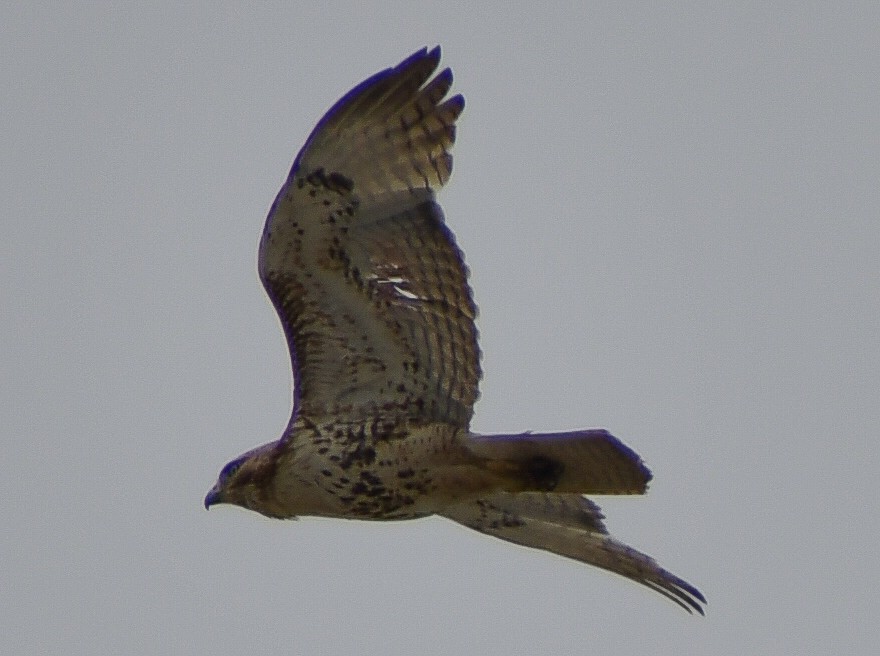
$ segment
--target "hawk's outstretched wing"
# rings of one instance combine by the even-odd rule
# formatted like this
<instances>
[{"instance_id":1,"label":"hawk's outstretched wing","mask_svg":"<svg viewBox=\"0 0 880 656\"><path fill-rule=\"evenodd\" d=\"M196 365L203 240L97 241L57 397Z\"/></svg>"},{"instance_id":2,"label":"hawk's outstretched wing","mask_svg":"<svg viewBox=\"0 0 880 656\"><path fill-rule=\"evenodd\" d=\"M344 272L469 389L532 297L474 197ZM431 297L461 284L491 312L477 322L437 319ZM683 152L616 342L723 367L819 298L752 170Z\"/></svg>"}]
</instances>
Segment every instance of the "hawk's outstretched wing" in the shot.
<instances>
[{"instance_id":1,"label":"hawk's outstretched wing","mask_svg":"<svg viewBox=\"0 0 880 656\"><path fill-rule=\"evenodd\" d=\"M705 598L695 587L661 567L650 557L612 538L602 522L603 516L597 504L578 494L561 494L527 493L513 494L499 493L489 498L448 508L443 511L443 515L472 529L518 544L548 551L614 572L657 591L689 612L704 613Z\"/></svg>"},{"instance_id":2,"label":"hawk's outstretched wing","mask_svg":"<svg viewBox=\"0 0 880 656\"><path fill-rule=\"evenodd\" d=\"M452 160L449 150L455 139L455 123L465 104L460 94L444 100L452 84L451 70L445 69L429 80L439 64L439 48L419 51L396 67L371 77L343 97L317 125L296 160L268 215L260 247L259 264L261 279L280 316L290 350L295 379L294 412L309 417L333 416L358 422L376 416L420 422L441 421L466 428L477 396L480 373L474 306L462 258L433 195L450 176Z\"/></svg>"}]
</instances>

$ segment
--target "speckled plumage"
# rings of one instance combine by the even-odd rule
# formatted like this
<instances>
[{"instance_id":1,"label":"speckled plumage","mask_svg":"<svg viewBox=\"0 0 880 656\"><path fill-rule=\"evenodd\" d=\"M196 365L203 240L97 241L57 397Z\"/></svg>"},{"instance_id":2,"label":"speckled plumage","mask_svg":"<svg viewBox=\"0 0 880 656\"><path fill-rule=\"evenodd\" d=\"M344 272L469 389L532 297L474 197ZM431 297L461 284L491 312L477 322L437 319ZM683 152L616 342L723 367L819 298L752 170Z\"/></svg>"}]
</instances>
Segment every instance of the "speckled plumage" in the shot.
<instances>
[{"instance_id":1,"label":"speckled plumage","mask_svg":"<svg viewBox=\"0 0 880 656\"><path fill-rule=\"evenodd\" d=\"M440 514L479 531L528 546L544 549L614 571L655 589L687 609L702 612L703 596L692 586L659 567L652 559L614 540L607 533L597 506L583 494L641 494L651 476L637 455L604 430L592 429L564 433L479 436L468 431L480 377L475 308L463 259L434 196L451 174L455 124L465 104L460 94L447 98L453 80L449 68L435 74L441 53L437 49L419 51L396 67L377 73L344 96L318 123L298 156L269 213L260 245L258 271L287 336L295 382L292 417L281 439L245 453L225 466L204 504L234 503L272 517L287 518L303 515L368 519L401 519Z\"/></svg>"}]
</instances>

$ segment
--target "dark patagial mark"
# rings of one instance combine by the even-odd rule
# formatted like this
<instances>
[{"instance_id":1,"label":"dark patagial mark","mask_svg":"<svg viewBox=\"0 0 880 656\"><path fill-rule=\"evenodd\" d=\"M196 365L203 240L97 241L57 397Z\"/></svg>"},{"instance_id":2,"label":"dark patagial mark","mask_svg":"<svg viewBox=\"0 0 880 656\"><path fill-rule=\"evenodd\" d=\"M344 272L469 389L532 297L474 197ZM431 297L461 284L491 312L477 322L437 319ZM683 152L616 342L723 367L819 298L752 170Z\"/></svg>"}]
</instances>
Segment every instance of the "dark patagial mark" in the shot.
<instances>
[{"instance_id":1,"label":"dark patagial mark","mask_svg":"<svg viewBox=\"0 0 880 656\"><path fill-rule=\"evenodd\" d=\"M327 179L327 187L335 191L350 193L354 188L354 184L351 179L337 172L331 172Z\"/></svg>"},{"instance_id":2,"label":"dark patagial mark","mask_svg":"<svg viewBox=\"0 0 880 656\"><path fill-rule=\"evenodd\" d=\"M307 175L305 181L309 184L315 187L322 187L340 194L346 194L352 192L354 188L354 184L352 180L341 173L331 171L328 175L323 168L318 168ZM303 186L299 178L296 182L300 188Z\"/></svg>"}]
</instances>

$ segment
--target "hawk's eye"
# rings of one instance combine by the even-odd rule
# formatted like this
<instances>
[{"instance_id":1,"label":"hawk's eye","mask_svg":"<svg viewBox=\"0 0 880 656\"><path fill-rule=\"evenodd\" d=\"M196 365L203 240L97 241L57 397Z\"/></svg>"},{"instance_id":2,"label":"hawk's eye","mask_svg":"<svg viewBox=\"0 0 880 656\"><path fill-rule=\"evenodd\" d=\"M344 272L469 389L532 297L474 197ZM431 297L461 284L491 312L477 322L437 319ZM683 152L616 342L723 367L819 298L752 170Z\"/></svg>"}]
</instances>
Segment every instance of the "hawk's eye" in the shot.
<instances>
[{"instance_id":1,"label":"hawk's eye","mask_svg":"<svg viewBox=\"0 0 880 656\"><path fill-rule=\"evenodd\" d=\"M220 473L220 479L225 480L231 476L238 470L242 463L242 460L239 459L231 462L224 466Z\"/></svg>"}]
</instances>

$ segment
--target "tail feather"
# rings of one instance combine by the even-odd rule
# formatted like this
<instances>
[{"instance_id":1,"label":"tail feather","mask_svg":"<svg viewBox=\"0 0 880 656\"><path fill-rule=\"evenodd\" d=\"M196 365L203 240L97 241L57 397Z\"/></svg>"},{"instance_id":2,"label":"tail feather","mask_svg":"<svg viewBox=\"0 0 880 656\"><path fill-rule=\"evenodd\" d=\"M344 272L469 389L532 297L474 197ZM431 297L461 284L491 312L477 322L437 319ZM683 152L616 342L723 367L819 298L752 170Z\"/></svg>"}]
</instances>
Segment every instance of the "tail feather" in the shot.
<instances>
[{"instance_id":1,"label":"tail feather","mask_svg":"<svg viewBox=\"0 0 880 656\"><path fill-rule=\"evenodd\" d=\"M469 450L484 460L488 469L510 476L521 484L518 490L551 491L559 493L602 494L643 494L652 475L638 455L604 429L588 429L576 431L553 433L529 433L506 435L472 435L467 444Z\"/></svg>"},{"instance_id":2,"label":"tail feather","mask_svg":"<svg viewBox=\"0 0 880 656\"><path fill-rule=\"evenodd\" d=\"M442 515L475 530L516 544L548 551L614 572L650 588L663 595L689 612L704 614L702 606L707 601L695 587L661 567L650 557L610 537L602 522L602 515L597 505L577 494L520 493L515 495L502 493L488 498L447 508Z\"/></svg>"}]
</instances>

